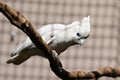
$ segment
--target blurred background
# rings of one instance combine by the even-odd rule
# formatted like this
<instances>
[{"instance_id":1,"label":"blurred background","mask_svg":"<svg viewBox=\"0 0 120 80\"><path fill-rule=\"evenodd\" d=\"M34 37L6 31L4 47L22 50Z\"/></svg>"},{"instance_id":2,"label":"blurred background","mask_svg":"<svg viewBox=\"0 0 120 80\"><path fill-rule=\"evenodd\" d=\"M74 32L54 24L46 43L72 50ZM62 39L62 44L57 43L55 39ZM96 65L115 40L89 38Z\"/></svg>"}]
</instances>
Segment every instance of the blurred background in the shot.
<instances>
[{"instance_id":1,"label":"blurred background","mask_svg":"<svg viewBox=\"0 0 120 80\"><path fill-rule=\"evenodd\" d=\"M76 20L80 20L86 16L90 15L91 19L91 31L90 36L86 41L83 46L78 46L80 45L73 46L68 49L59 56L64 68L69 71L87 71L96 70L100 68L106 67L108 66L116 68L116 67L120 67L120 38L119 33L120 35L120 0L4 0L4 2L13 8L21 13L35 26L36 26L36 29L44 25L49 24L55 23L68 24ZM26 36L24 33L15 27L0 13L0 80L60 80L50 69L48 60L37 56L35 56L31 58L22 64L18 66L16 66L12 64L7 64L6 62L8 59L12 50L14 49L19 42L23 41ZM103 77L98 80L120 80L120 78L109 78Z\"/></svg>"}]
</instances>

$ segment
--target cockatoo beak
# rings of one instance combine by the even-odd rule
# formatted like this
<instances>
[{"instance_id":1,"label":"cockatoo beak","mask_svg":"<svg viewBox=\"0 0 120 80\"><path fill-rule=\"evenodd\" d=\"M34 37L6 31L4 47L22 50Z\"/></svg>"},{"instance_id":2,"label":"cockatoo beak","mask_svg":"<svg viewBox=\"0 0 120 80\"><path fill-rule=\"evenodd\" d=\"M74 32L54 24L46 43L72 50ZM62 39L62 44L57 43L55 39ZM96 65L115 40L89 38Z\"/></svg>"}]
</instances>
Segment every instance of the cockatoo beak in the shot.
<instances>
[{"instance_id":1,"label":"cockatoo beak","mask_svg":"<svg viewBox=\"0 0 120 80\"><path fill-rule=\"evenodd\" d=\"M83 43L84 45L85 39L81 39L79 43L82 47Z\"/></svg>"}]
</instances>

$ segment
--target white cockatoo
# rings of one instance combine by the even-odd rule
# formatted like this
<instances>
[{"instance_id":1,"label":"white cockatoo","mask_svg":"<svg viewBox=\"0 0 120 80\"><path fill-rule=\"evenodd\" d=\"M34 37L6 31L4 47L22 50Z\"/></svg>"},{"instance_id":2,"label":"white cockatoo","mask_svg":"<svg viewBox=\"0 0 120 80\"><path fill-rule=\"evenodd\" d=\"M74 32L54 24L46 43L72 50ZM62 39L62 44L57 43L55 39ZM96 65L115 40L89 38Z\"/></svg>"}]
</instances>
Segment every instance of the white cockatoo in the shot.
<instances>
[{"instance_id":1,"label":"white cockatoo","mask_svg":"<svg viewBox=\"0 0 120 80\"><path fill-rule=\"evenodd\" d=\"M89 17L85 17L80 21L82 22L78 21L75 21L68 25L58 24L49 24L42 27L38 29L38 31L42 38L50 47L54 52L55 50L55 54L56 56L58 55L64 51L69 47L73 45L80 44L81 46L88 37L90 33L90 17L88 16ZM32 56L37 55L47 58L45 54L46 53L44 53L39 49L35 46L29 38L28 36L25 40L18 44L18 45L15 49L11 54L11 55L10 59L6 62L8 63L12 63L16 65L18 65L22 63L28 59Z\"/></svg>"}]
</instances>

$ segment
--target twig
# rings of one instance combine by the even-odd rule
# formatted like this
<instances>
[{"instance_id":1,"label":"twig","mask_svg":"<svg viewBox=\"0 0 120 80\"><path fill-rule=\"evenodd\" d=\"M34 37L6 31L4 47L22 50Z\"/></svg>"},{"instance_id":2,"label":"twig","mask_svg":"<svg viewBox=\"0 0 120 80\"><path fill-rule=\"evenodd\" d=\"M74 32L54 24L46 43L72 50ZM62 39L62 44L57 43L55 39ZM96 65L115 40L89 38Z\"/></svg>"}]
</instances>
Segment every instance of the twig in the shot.
<instances>
[{"instance_id":1,"label":"twig","mask_svg":"<svg viewBox=\"0 0 120 80\"><path fill-rule=\"evenodd\" d=\"M3 13L4 17L5 15L11 23L20 29L29 36L32 41L36 46L37 47L41 50L42 50L43 53L46 54L48 59L50 63L50 66L53 72L60 78L64 80L86 80L90 79L94 80L92 79L96 80L101 77L104 76L111 77L116 78L114 77L119 77L120 75L120 69L114 69L110 67L105 67L107 68L100 69L96 71L86 72L81 71L77 71L69 72L63 69L62 64L57 56L56 58L54 54L48 45L46 44L38 33L30 22L21 14L4 3L0 1L0 12Z\"/></svg>"}]
</instances>

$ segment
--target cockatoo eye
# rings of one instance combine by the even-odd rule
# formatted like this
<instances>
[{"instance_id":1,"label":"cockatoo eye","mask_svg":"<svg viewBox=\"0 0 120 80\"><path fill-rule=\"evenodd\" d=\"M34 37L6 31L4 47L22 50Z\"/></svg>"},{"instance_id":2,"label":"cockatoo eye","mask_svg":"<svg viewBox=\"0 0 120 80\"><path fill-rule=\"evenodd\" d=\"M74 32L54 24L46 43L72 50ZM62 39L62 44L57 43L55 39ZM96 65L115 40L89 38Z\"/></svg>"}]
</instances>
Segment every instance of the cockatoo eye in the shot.
<instances>
[{"instance_id":1,"label":"cockatoo eye","mask_svg":"<svg viewBox=\"0 0 120 80\"><path fill-rule=\"evenodd\" d=\"M76 33L77 36L81 36L81 34L80 33Z\"/></svg>"}]
</instances>

